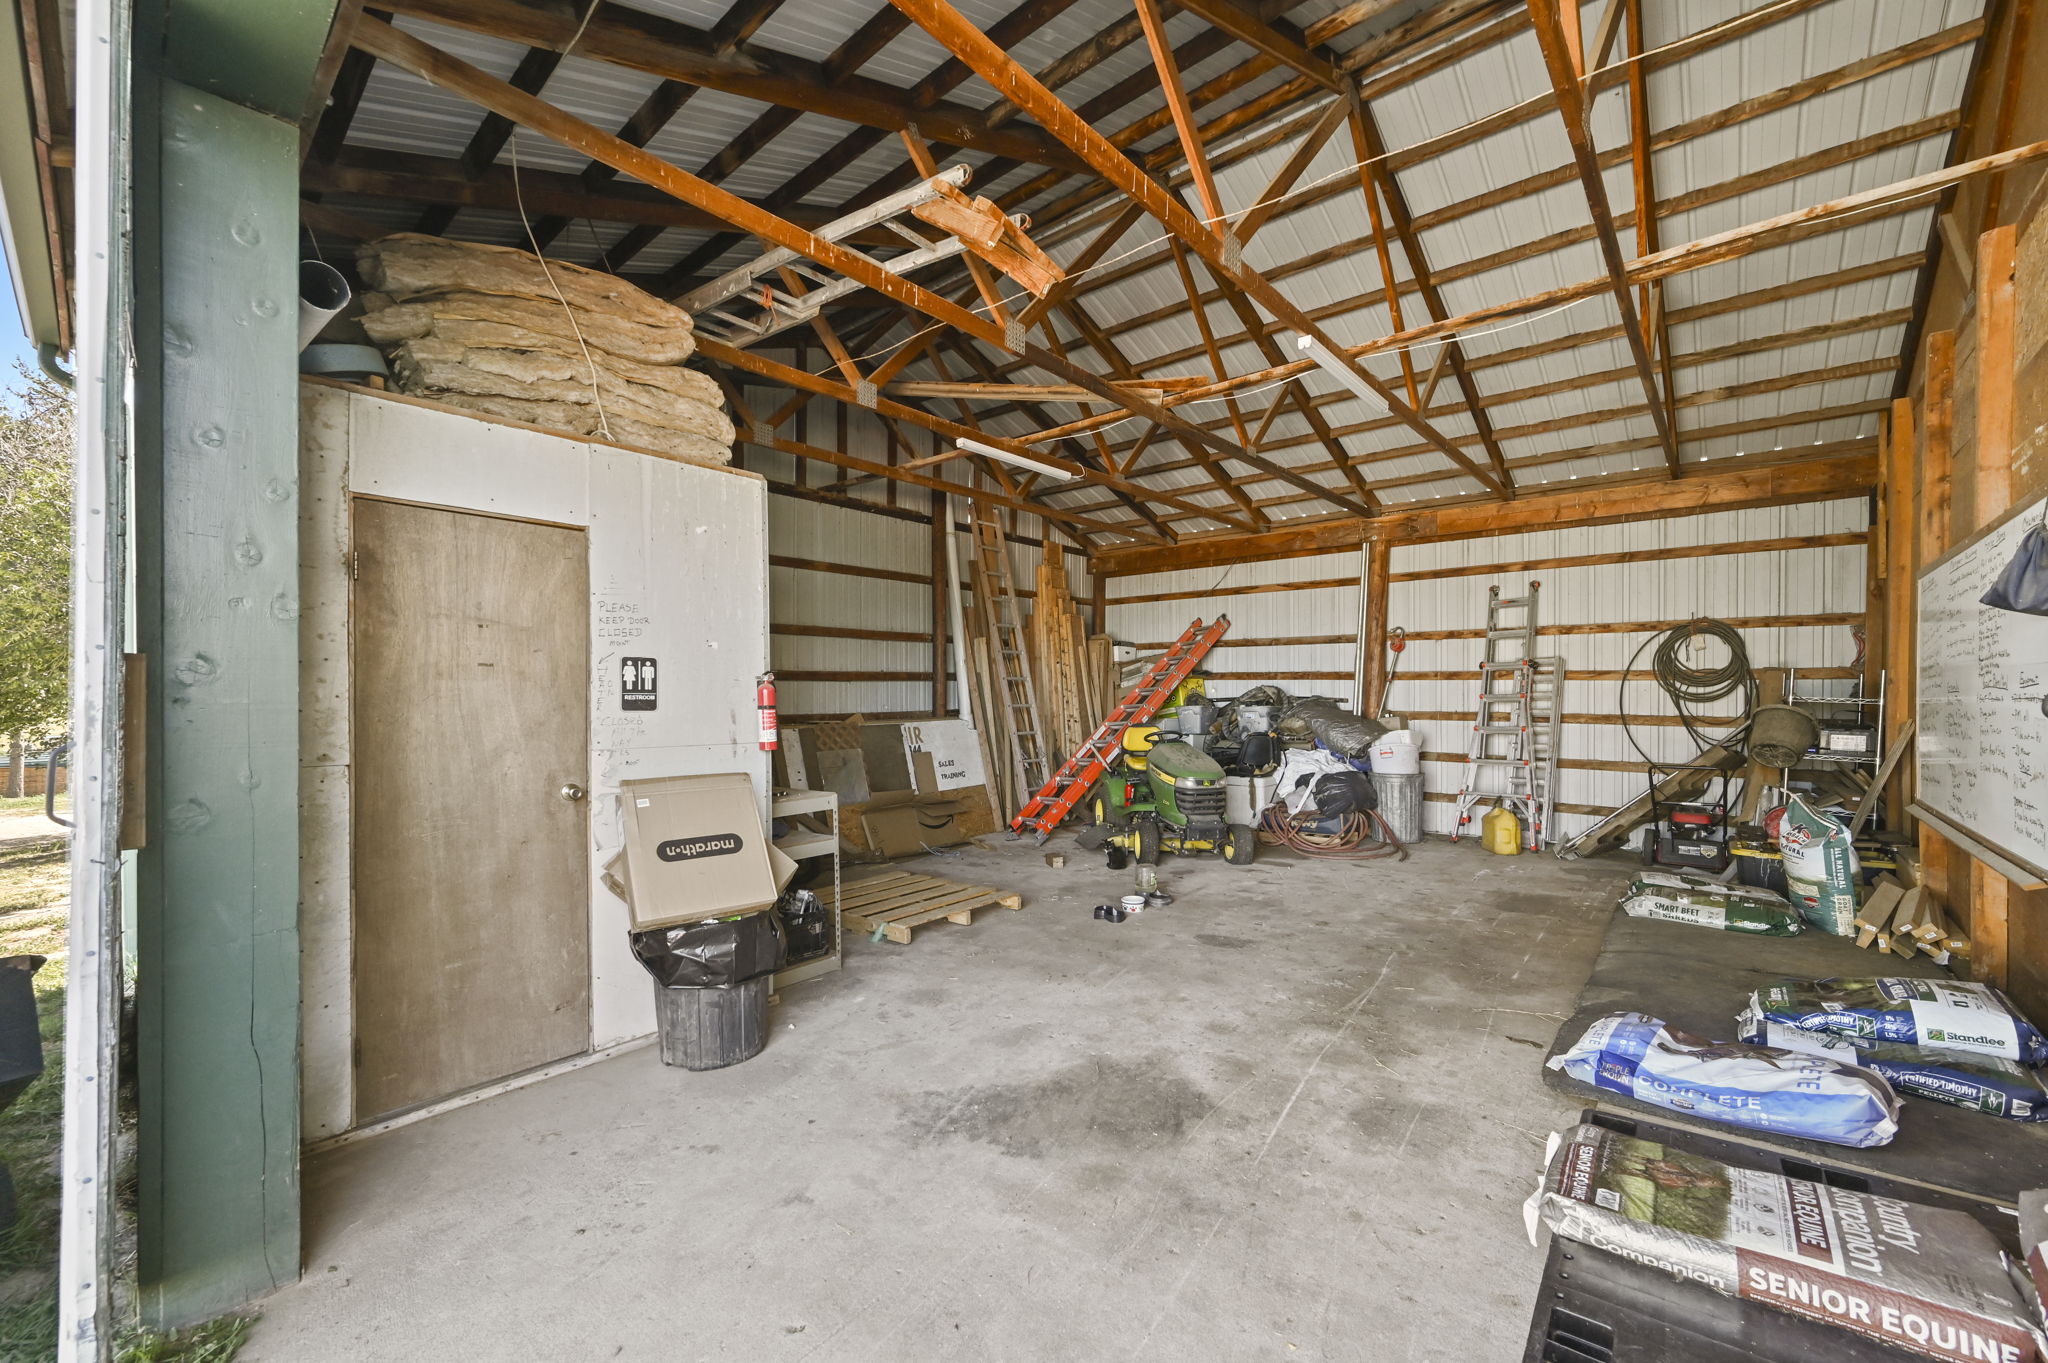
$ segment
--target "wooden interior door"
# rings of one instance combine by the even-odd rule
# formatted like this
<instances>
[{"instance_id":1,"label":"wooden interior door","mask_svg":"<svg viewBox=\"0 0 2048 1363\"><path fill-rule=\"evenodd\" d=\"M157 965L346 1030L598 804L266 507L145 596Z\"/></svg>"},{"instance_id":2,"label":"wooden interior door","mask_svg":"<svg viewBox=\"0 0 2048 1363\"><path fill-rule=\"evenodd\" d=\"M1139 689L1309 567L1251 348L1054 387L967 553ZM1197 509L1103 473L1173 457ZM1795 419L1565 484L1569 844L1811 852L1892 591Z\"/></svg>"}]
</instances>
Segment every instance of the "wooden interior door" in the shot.
<instances>
[{"instance_id":1,"label":"wooden interior door","mask_svg":"<svg viewBox=\"0 0 2048 1363\"><path fill-rule=\"evenodd\" d=\"M356 558L352 597L352 856L356 1118L364 1122L586 1050L589 1042L589 906L586 819L589 568L585 531L358 497L353 507Z\"/></svg>"}]
</instances>

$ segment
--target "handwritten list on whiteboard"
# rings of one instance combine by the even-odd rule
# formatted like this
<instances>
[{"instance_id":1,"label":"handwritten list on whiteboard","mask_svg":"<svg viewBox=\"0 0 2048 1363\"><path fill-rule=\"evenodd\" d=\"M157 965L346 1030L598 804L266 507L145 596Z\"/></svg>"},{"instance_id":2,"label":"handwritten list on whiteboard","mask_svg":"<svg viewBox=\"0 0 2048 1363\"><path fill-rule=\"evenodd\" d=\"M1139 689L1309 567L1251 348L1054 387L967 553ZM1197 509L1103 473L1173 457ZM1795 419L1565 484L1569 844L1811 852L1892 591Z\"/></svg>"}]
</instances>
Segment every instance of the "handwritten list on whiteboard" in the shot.
<instances>
[{"instance_id":1,"label":"handwritten list on whiteboard","mask_svg":"<svg viewBox=\"0 0 2048 1363\"><path fill-rule=\"evenodd\" d=\"M2044 503L2038 502L2010 516L1986 535L1926 570L1919 578L1917 736L1918 804L2041 875L2048 876L2048 619L1984 606L1979 599L2004 570L2030 527L2041 524Z\"/></svg>"}]
</instances>

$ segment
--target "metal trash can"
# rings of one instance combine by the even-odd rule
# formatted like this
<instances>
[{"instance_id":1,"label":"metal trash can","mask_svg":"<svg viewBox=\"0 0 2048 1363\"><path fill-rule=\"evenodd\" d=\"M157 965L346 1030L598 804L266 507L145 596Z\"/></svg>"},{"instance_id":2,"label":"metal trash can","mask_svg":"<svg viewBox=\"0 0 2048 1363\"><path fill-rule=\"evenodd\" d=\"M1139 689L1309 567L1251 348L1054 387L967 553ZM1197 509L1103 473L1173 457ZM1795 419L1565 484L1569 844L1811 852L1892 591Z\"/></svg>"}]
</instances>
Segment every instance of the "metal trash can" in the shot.
<instances>
[{"instance_id":1,"label":"metal trash can","mask_svg":"<svg viewBox=\"0 0 2048 1363\"><path fill-rule=\"evenodd\" d=\"M660 1058L663 1064L698 1071L722 1068L750 1059L765 1047L768 1028L768 1003L773 975L765 975L732 985L719 987L656 987L656 1006Z\"/></svg>"},{"instance_id":2,"label":"metal trash can","mask_svg":"<svg viewBox=\"0 0 2048 1363\"><path fill-rule=\"evenodd\" d=\"M721 1068L749 1059L764 1048L767 1036L768 1001L774 975L787 958L787 930L776 912L760 911L743 915L632 933L632 950L655 981L657 1028L662 1063L697 1071Z\"/></svg>"},{"instance_id":3,"label":"metal trash can","mask_svg":"<svg viewBox=\"0 0 2048 1363\"><path fill-rule=\"evenodd\" d=\"M1421 774L1375 771L1372 776L1380 814L1396 838L1404 844L1418 843L1422 837L1423 778Z\"/></svg>"}]
</instances>

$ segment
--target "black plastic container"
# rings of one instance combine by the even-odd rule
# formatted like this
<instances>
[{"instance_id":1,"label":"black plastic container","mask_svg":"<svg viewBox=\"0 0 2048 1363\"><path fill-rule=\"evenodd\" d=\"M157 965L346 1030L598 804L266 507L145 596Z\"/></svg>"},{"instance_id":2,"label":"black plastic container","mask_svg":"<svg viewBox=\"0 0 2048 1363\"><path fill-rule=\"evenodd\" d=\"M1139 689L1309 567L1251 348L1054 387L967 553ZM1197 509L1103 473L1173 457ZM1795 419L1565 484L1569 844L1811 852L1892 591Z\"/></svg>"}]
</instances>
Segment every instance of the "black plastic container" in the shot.
<instances>
[{"instance_id":1,"label":"black plastic container","mask_svg":"<svg viewBox=\"0 0 2048 1363\"><path fill-rule=\"evenodd\" d=\"M699 1071L721 1068L749 1059L765 1047L769 998L773 973L782 967L787 954L787 935L778 914L772 910L632 934L632 950L656 982L656 1008L660 1055L664 1064Z\"/></svg>"},{"instance_id":2,"label":"black plastic container","mask_svg":"<svg viewBox=\"0 0 2048 1363\"><path fill-rule=\"evenodd\" d=\"M750 1059L765 1047L768 1029L768 1002L773 975L764 975L731 986L656 988L656 1001L660 1059L665 1065L699 1071L722 1068Z\"/></svg>"}]
</instances>

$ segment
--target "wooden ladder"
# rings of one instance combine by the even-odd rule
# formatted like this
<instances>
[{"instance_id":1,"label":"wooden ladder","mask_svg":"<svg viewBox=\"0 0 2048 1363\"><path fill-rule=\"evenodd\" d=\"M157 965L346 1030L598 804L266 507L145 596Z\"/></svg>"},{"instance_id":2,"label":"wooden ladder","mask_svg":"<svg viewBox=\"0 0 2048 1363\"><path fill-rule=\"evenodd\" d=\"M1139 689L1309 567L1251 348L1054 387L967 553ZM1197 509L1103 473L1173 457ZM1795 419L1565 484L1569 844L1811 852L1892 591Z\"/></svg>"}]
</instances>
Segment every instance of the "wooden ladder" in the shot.
<instances>
[{"instance_id":1,"label":"wooden ladder","mask_svg":"<svg viewBox=\"0 0 2048 1363\"><path fill-rule=\"evenodd\" d=\"M990 663L997 693L996 706L1017 775L1017 791L1034 790L1045 781L1048 766L1040 731L1037 699L1008 549L998 509L977 500L969 503L974 539L971 582L989 631Z\"/></svg>"}]
</instances>

